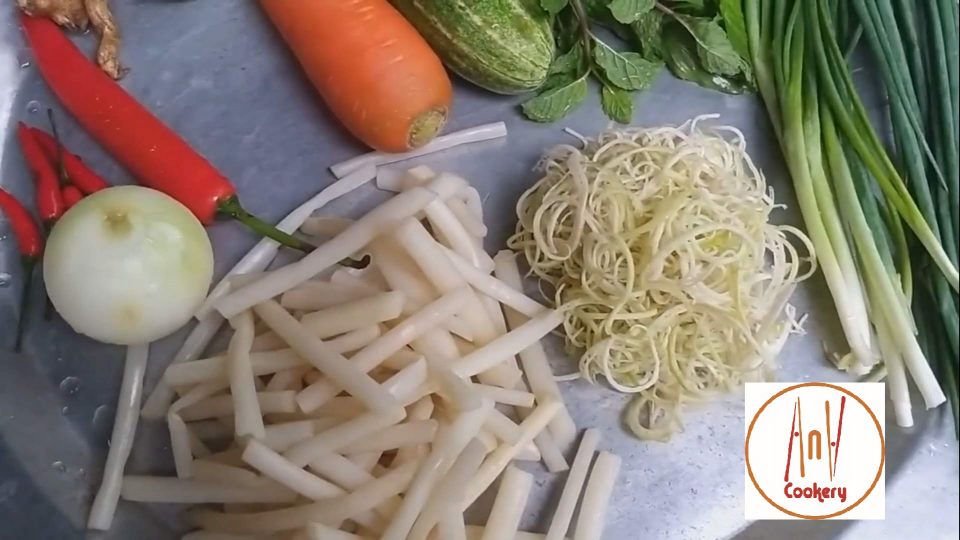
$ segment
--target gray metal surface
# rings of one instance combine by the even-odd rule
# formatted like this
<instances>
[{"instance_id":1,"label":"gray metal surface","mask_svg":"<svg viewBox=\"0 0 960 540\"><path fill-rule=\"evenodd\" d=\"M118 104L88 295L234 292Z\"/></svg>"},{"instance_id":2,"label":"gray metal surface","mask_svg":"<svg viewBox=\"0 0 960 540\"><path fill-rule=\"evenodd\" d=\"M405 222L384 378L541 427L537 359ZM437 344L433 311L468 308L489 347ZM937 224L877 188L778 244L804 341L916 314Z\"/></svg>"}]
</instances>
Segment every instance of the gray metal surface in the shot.
<instances>
[{"instance_id":1,"label":"gray metal surface","mask_svg":"<svg viewBox=\"0 0 960 540\"><path fill-rule=\"evenodd\" d=\"M278 39L251 1L170 2L158 0L115 0L116 13L126 37L122 60L133 69L122 84L233 179L249 209L274 220L331 181L326 166L364 151L330 117ZM580 427L597 426L604 430L603 446L623 456L623 469L604 537L612 539L815 538L957 538L958 450L947 410L917 414L917 426L907 433L888 422L887 520L874 522L768 522L749 524L743 518L743 429L742 392L718 402L688 408L684 431L667 444L638 442L619 427L623 396L578 381L564 385L566 399ZM0 318L0 539L69 539L85 537L81 527L101 471L120 378L122 351L74 335L61 320L42 321L35 304L22 357L9 353L22 278L8 224L0 218L0 284ZM535 179L532 169L543 148L570 139L559 130L566 125L589 135L607 126L594 97L561 124L544 126L524 121L515 110L516 99L492 95L458 82L450 130L502 119L509 125L509 139L433 156L425 161L469 178L483 194L490 227L488 249L498 249L515 224L514 205L518 194ZM720 113L722 122L736 125L746 133L751 151L784 204L796 204L764 114L754 96L733 97L706 91L663 75L654 88L636 97L638 125L675 124L701 113ZM57 105L31 65L14 19L11 1L0 6L0 186L29 201L32 186L12 132L18 119L43 126L45 107ZM801 312L811 313L807 335L792 338L780 357L779 380L839 380L842 376L824 361L823 345L838 351L843 345L823 282L816 278L799 289L795 300ZM114 529L95 538L155 540L178 538L180 508L121 503ZM160 424L141 427L128 471L168 475L173 470L164 428ZM113 182L129 182L131 178L63 114L60 127L67 145ZM211 227L220 275L256 240L234 224ZM541 530L557 491L561 479L541 472L523 528ZM185 333L181 332L152 347L149 389ZM355 193L328 209L332 213L357 213L383 197L369 190ZM576 369L570 358L552 355L558 373ZM796 214L788 210L776 219L798 222ZM78 38L89 49L92 36Z\"/></svg>"}]
</instances>

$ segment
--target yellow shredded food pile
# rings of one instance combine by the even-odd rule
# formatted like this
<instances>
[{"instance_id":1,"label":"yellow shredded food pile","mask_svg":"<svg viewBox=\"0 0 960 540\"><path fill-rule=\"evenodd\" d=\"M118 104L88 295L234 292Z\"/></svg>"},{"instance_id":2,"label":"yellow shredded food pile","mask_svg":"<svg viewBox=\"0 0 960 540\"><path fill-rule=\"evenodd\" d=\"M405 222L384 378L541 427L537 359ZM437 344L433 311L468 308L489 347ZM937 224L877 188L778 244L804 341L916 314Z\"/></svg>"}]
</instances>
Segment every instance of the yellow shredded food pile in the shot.
<instances>
[{"instance_id":1,"label":"yellow shredded food pile","mask_svg":"<svg viewBox=\"0 0 960 540\"><path fill-rule=\"evenodd\" d=\"M763 177L746 152L744 137L737 129L725 126L701 129L702 116L678 127L605 131L594 139L582 139L582 148L562 144L547 151L539 166L544 176L520 197L517 208L519 223L508 245L524 254L531 269L556 305L566 307L565 333L568 350L580 353L580 374L594 383L600 374L616 390L635 395L625 412L625 422L640 439L667 440L679 426L682 403L706 398L737 388L745 381L762 379L789 334L801 330L789 299L797 283L816 271L812 245L804 234L792 226L769 223L772 211L779 208Z\"/></svg>"}]
</instances>

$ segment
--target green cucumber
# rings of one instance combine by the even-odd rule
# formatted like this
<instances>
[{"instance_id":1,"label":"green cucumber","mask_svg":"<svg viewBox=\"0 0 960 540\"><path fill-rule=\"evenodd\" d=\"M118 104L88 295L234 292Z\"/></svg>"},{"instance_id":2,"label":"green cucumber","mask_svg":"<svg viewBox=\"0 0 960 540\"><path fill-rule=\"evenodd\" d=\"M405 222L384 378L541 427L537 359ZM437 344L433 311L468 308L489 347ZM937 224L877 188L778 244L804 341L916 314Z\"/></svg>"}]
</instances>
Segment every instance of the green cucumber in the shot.
<instances>
[{"instance_id":1,"label":"green cucumber","mask_svg":"<svg viewBox=\"0 0 960 540\"><path fill-rule=\"evenodd\" d=\"M550 17L540 8L537 0L391 0L392 4L415 26L451 70L470 82L491 91L504 94L520 94L534 89L544 83L555 49Z\"/></svg>"}]
</instances>

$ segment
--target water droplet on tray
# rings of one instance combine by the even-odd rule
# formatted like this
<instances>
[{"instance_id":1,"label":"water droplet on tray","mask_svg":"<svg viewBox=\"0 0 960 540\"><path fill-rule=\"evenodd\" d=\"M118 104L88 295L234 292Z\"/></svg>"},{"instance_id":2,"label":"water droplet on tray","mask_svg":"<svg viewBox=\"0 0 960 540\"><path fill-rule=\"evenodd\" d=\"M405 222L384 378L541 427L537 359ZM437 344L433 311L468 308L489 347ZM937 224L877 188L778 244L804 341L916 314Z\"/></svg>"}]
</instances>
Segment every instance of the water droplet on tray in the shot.
<instances>
[{"instance_id":1,"label":"water droplet on tray","mask_svg":"<svg viewBox=\"0 0 960 540\"><path fill-rule=\"evenodd\" d=\"M73 376L69 376L62 380L59 386L61 392L68 395L74 395L79 391L80 387L80 379Z\"/></svg>"},{"instance_id":2,"label":"water droplet on tray","mask_svg":"<svg viewBox=\"0 0 960 540\"><path fill-rule=\"evenodd\" d=\"M69 412L69 408L68 406L64 406L61 410L62 415L66 416Z\"/></svg>"},{"instance_id":3,"label":"water droplet on tray","mask_svg":"<svg viewBox=\"0 0 960 540\"><path fill-rule=\"evenodd\" d=\"M28 60L22 60L20 64L20 68L23 69L25 69L31 66L31 62Z\"/></svg>"},{"instance_id":4,"label":"water droplet on tray","mask_svg":"<svg viewBox=\"0 0 960 540\"><path fill-rule=\"evenodd\" d=\"M107 405L99 405L94 411L92 420L92 424L97 427L101 426L105 426L109 425L109 417L111 413L111 407Z\"/></svg>"},{"instance_id":5,"label":"water droplet on tray","mask_svg":"<svg viewBox=\"0 0 960 540\"><path fill-rule=\"evenodd\" d=\"M61 473L67 472L66 471L66 465L61 461L54 461L51 465L52 468Z\"/></svg>"},{"instance_id":6,"label":"water droplet on tray","mask_svg":"<svg viewBox=\"0 0 960 540\"><path fill-rule=\"evenodd\" d=\"M39 102L34 100L29 102L28 102L26 106L26 109L28 113L35 113L39 112L41 106Z\"/></svg>"},{"instance_id":7,"label":"water droplet on tray","mask_svg":"<svg viewBox=\"0 0 960 540\"><path fill-rule=\"evenodd\" d=\"M4 288L9 287L12 281L12 275L8 273L0 273L0 288Z\"/></svg>"}]
</instances>

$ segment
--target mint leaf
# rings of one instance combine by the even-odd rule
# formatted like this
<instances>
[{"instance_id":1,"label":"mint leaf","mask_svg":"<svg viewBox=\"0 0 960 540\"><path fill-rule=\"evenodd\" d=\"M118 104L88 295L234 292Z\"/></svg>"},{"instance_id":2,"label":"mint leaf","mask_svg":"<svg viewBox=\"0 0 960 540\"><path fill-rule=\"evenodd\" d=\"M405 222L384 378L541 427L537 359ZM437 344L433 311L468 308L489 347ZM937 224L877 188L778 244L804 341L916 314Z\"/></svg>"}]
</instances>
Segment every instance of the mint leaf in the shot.
<instances>
[{"instance_id":1,"label":"mint leaf","mask_svg":"<svg viewBox=\"0 0 960 540\"><path fill-rule=\"evenodd\" d=\"M653 60L660 60L663 56L663 39L662 30L664 23L664 14L656 10L652 10L643 14L635 21L630 26L634 38L638 43L641 52L646 59Z\"/></svg>"},{"instance_id":2,"label":"mint leaf","mask_svg":"<svg viewBox=\"0 0 960 540\"><path fill-rule=\"evenodd\" d=\"M698 45L697 52L704 68L711 73L723 75L735 75L740 72L744 61L734 48L722 27L714 20L702 18L689 18L687 21L689 28L693 33Z\"/></svg>"},{"instance_id":3,"label":"mint leaf","mask_svg":"<svg viewBox=\"0 0 960 540\"><path fill-rule=\"evenodd\" d=\"M568 4L568 0L540 0L539 2L541 7L550 15L555 15L564 9Z\"/></svg>"},{"instance_id":4,"label":"mint leaf","mask_svg":"<svg viewBox=\"0 0 960 540\"><path fill-rule=\"evenodd\" d=\"M571 74L579 72L583 62L582 48L579 42L573 45L569 51L556 57L551 64L548 70L548 75L561 74Z\"/></svg>"},{"instance_id":5,"label":"mint leaf","mask_svg":"<svg viewBox=\"0 0 960 540\"><path fill-rule=\"evenodd\" d=\"M639 53L631 52L622 53L614 50L601 41L594 39L594 61L611 83L625 90L641 90L650 86L660 72L661 64L644 59Z\"/></svg>"},{"instance_id":6,"label":"mint leaf","mask_svg":"<svg viewBox=\"0 0 960 540\"><path fill-rule=\"evenodd\" d=\"M656 0L612 0L608 7L614 18L619 22L625 24L629 24L637 20L641 15L652 10L656 4Z\"/></svg>"},{"instance_id":7,"label":"mint leaf","mask_svg":"<svg viewBox=\"0 0 960 540\"><path fill-rule=\"evenodd\" d=\"M742 4L742 0L720 0L719 5L719 11L730 42L734 49L745 61L750 58L749 51L748 39L744 14Z\"/></svg>"},{"instance_id":8,"label":"mint leaf","mask_svg":"<svg viewBox=\"0 0 960 540\"><path fill-rule=\"evenodd\" d=\"M686 12L691 12L700 13L706 9L706 5L704 0L672 0L671 5L674 10L678 10Z\"/></svg>"},{"instance_id":9,"label":"mint leaf","mask_svg":"<svg viewBox=\"0 0 960 540\"><path fill-rule=\"evenodd\" d=\"M521 106L524 115L531 120L539 122L553 122L565 116L583 101L587 93L586 73L579 78L565 85L550 89L524 102Z\"/></svg>"},{"instance_id":10,"label":"mint leaf","mask_svg":"<svg viewBox=\"0 0 960 540\"><path fill-rule=\"evenodd\" d=\"M604 112L608 117L617 122L624 124L628 124L632 121L633 107L633 103L632 96L629 92L616 87L604 85L601 91L601 104Z\"/></svg>"}]
</instances>

